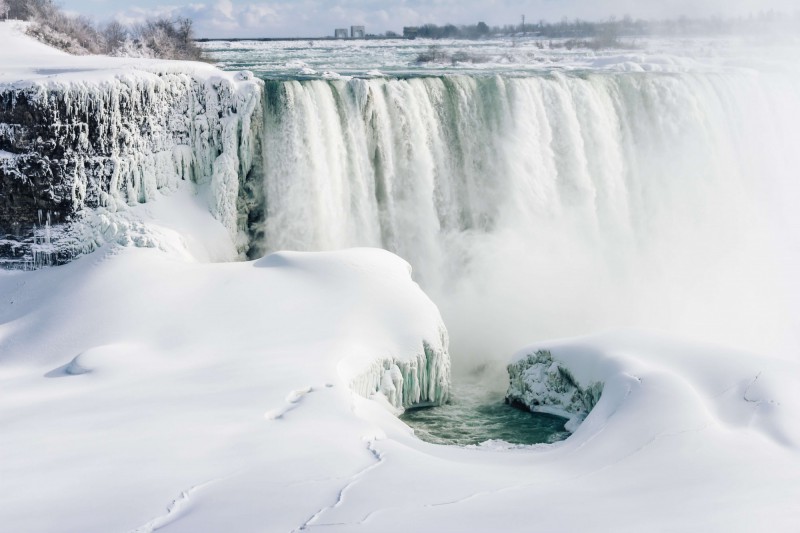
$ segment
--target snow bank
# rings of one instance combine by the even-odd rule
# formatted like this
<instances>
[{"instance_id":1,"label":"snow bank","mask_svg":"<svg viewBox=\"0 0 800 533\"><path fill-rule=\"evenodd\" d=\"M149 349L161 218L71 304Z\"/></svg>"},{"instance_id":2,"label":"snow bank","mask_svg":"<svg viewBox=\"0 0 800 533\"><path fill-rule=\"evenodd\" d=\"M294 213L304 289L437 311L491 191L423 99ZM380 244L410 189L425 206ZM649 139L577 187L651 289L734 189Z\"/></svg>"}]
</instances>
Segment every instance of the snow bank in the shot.
<instances>
[{"instance_id":1,"label":"snow bank","mask_svg":"<svg viewBox=\"0 0 800 533\"><path fill-rule=\"evenodd\" d=\"M367 249L322 253L279 253L254 262L198 264L155 249L130 247L100 250L60 267L29 272L0 271L0 426L0 514L5 529L32 532L62 530L89 532L132 531L147 524L173 522L194 531L221 531L220 519L239 531L291 531L312 515L349 477L376 461L363 439L376 430L353 413L352 403L362 400L349 386L372 362L393 360L399 368L426 366L438 369L433 378L417 367L418 390L394 397L399 405L417 398L446 394L449 364L439 311L411 279L408 264L386 251ZM208 489L230 484L232 520L206 517L196 506ZM182 493L187 514L164 511ZM248 494L258 495L256 508L242 512L241 505L250 506ZM307 483L319 475L324 481Z\"/></svg>"},{"instance_id":2,"label":"snow bank","mask_svg":"<svg viewBox=\"0 0 800 533\"><path fill-rule=\"evenodd\" d=\"M797 391L797 362L726 348L688 343L671 338L638 332L622 332L571 340L542 343L520 351L509 366L510 384L507 397L534 410L554 412L572 417L572 431L584 417L577 440L581 441L610 425L639 433L646 420L645 433L653 437L693 420L705 420L707 424L743 428L760 433L777 445L800 450L800 426L791 414L800 411L800 395Z\"/></svg>"},{"instance_id":3,"label":"snow bank","mask_svg":"<svg viewBox=\"0 0 800 533\"><path fill-rule=\"evenodd\" d=\"M422 404L440 404L448 401L450 385L450 362L447 331L435 306L416 310L415 324L409 324L407 316L400 321L403 310L392 311L393 319L399 320L388 329L376 331L361 330L361 338L355 339L347 354L337 365L339 377L355 392L365 397L386 401L394 410ZM400 290L410 278L411 266L387 251L367 249L353 249L348 252L328 255L337 258L350 268L366 271L383 272L382 285L400 302L409 297ZM270 255L256 263L260 266L309 270L309 264L305 254L296 252L279 252ZM411 331L424 331L406 338L400 347L386 347L377 351L362 339L374 339L379 345L411 326ZM341 280L336 281L340 291L348 292L345 298L350 299L364 291L361 280L355 279L353 284L343 286ZM322 279L336 276L339 268L312 268ZM414 292L423 300L428 299L416 285ZM391 257L395 263L388 263L384 257ZM384 262L376 262L377 257Z\"/></svg>"},{"instance_id":4,"label":"snow bank","mask_svg":"<svg viewBox=\"0 0 800 533\"><path fill-rule=\"evenodd\" d=\"M385 428L386 436L371 445L384 458L379 466L348 489L345 503L326 510L314 523L332 531L409 531L421 527L433 531L530 531L531 519L543 531L793 531L797 528L797 501L800 498L800 367L797 362L723 347L703 345L632 330L560 341L543 342L520 351L511 362L521 369L537 367L527 363L538 359L544 371L555 365L570 372L581 387L597 382L605 384L598 402L566 441L532 447L501 447L495 444L469 449L422 444L408 434L408 430L380 410L364 404L360 412ZM535 352L550 351L552 362L545 370L546 358Z\"/></svg>"}]
</instances>

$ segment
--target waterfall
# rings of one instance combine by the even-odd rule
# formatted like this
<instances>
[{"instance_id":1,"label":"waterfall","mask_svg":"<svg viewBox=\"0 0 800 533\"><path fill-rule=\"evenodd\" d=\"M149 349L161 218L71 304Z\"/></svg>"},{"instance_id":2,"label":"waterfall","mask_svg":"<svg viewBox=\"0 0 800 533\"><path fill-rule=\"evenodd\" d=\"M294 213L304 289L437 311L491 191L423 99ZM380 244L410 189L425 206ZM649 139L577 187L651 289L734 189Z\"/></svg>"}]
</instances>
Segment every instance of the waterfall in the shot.
<instances>
[{"instance_id":1,"label":"waterfall","mask_svg":"<svg viewBox=\"0 0 800 533\"><path fill-rule=\"evenodd\" d=\"M285 249L317 250L380 245L410 261L417 279L441 306L457 350L485 359L489 352L503 356L521 344L547 336L571 335L624 326L648 327L761 349L788 350L798 347L795 303L798 293L793 270L800 249L795 208L798 197L800 86L790 75L733 70L710 73L549 73L525 77L491 75L377 79L268 81L265 88L264 167L264 218L253 253Z\"/></svg>"}]
</instances>

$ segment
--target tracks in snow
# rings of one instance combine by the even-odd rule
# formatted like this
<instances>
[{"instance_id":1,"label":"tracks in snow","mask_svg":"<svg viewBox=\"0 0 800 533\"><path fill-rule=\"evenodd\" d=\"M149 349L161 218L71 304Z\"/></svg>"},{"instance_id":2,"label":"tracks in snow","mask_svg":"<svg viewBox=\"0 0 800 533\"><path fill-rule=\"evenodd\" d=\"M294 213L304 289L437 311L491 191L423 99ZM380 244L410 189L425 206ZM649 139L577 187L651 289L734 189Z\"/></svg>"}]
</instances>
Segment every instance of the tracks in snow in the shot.
<instances>
[{"instance_id":1,"label":"tracks in snow","mask_svg":"<svg viewBox=\"0 0 800 533\"><path fill-rule=\"evenodd\" d=\"M198 490L218 481L224 478L217 478L193 486L186 490L181 491L180 495L169 504L166 509L166 514L154 518L145 524L137 528L130 531L129 533L152 533L172 523L181 517L190 501L191 494Z\"/></svg>"},{"instance_id":2,"label":"tracks in snow","mask_svg":"<svg viewBox=\"0 0 800 533\"><path fill-rule=\"evenodd\" d=\"M316 389L310 385L291 391L285 399L285 403L280 407L268 411L264 413L264 417L268 420L277 420L281 419L290 411L298 407L301 403L305 396L315 391ZM334 384L326 383L324 388L332 388Z\"/></svg>"},{"instance_id":3,"label":"tracks in snow","mask_svg":"<svg viewBox=\"0 0 800 533\"><path fill-rule=\"evenodd\" d=\"M318 510L313 514L301 525L293 530L292 533L296 533L302 531L306 531L313 527L318 527L342 525L347 525L344 523L317 523L320 517L326 512L341 506L344 501L346 492L360 479L383 463L383 457L380 453L374 446L374 438L367 441L367 449L373 457L375 461L371 464L357 472L349 478L345 485L338 491L336 499L333 504L323 507ZM360 522L362 522L370 516L368 515Z\"/></svg>"}]
</instances>

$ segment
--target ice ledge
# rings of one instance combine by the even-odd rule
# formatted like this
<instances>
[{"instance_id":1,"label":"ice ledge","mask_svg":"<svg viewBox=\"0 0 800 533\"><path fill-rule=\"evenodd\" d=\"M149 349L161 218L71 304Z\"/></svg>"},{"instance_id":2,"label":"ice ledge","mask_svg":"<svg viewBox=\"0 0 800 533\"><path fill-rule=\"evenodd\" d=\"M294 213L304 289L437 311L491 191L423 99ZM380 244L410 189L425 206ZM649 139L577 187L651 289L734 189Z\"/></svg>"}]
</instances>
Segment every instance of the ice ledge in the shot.
<instances>
[{"instance_id":1,"label":"ice ledge","mask_svg":"<svg viewBox=\"0 0 800 533\"><path fill-rule=\"evenodd\" d=\"M401 411L412 406L431 405L441 405L448 401L450 393L450 359L446 346L446 332L442 329L441 342L436 346L423 340L420 352L406 359L386 357L375 360L368 368L350 381L350 386L353 391L367 398L385 401L393 408Z\"/></svg>"},{"instance_id":2,"label":"ice ledge","mask_svg":"<svg viewBox=\"0 0 800 533\"><path fill-rule=\"evenodd\" d=\"M510 384L506 394L506 402L534 411L557 415L570 419L565 428L573 433L599 400L602 393L604 384L597 381L583 384L579 383L566 365L554 359L549 350L538 350L507 366Z\"/></svg>"}]
</instances>

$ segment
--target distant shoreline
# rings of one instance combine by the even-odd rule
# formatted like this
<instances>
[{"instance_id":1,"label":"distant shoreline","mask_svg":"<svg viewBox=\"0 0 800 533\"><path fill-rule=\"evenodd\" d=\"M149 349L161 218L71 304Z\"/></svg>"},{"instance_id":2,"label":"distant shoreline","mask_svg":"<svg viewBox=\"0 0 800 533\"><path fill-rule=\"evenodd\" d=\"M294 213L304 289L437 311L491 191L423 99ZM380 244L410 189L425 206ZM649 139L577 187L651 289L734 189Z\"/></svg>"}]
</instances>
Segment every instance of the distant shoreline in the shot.
<instances>
[{"instance_id":1,"label":"distant shoreline","mask_svg":"<svg viewBox=\"0 0 800 533\"><path fill-rule=\"evenodd\" d=\"M370 36L362 38L338 38L326 36L327 37L285 37L271 38L267 37L255 38L199 38L194 40L197 42L216 42L231 41L235 42L246 41L353 41L376 40L415 40L412 38L408 38L401 36L392 37L378 36Z\"/></svg>"}]
</instances>

